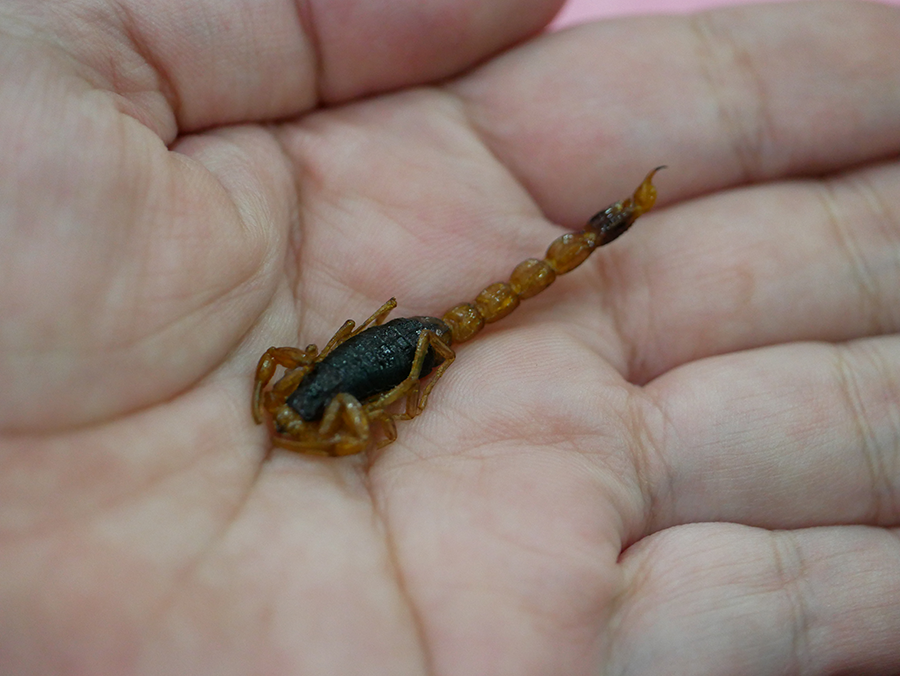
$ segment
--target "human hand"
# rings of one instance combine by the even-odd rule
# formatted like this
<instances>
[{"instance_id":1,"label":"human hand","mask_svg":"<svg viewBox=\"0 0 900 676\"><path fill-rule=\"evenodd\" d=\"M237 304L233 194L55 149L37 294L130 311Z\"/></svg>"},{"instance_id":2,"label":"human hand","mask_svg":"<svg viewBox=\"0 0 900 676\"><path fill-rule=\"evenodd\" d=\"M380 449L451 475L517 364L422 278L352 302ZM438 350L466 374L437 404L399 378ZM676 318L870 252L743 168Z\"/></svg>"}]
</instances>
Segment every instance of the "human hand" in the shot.
<instances>
[{"instance_id":1,"label":"human hand","mask_svg":"<svg viewBox=\"0 0 900 676\"><path fill-rule=\"evenodd\" d=\"M900 214L898 10L868 5L790 5L598 24L527 41L497 57L487 57L540 29L559 4L556 0L415 2L388 11L370 2L291 7L275 3L5 3L0 86L3 212L0 252L0 674L642 674L895 673L900 669L900 396ZM400 299L398 315L438 314L542 251L554 237L630 191L650 167L663 163L659 209L514 314L461 348L422 416L399 427L399 441L380 451L335 461L274 450L248 407L255 361L268 345L323 343L346 318L363 319L391 295Z\"/></svg>"}]
</instances>

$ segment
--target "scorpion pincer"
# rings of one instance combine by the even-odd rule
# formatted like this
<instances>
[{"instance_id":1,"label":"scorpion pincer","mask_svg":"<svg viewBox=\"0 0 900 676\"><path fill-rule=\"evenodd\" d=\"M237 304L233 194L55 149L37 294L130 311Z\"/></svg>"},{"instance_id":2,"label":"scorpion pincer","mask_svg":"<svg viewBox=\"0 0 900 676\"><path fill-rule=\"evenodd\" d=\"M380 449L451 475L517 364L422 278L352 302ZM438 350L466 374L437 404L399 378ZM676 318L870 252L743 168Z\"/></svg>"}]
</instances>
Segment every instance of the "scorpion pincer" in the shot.
<instances>
[{"instance_id":1,"label":"scorpion pincer","mask_svg":"<svg viewBox=\"0 0 900 676\"><path fill-rule=\"evenodd\" d=\"M412 419L424 410L431 390L456 357L451 345L472 339L484 326L508 315L524 300L544 291L557 277L579 266L595 249L616 239L656 202L656 190L651 180L660 167L651 171L632 195L594 215L582 231L566 233L552 242L543 259L527 259L515 267L509 280L488 286L470 303L462 303L445 312L441 318L422 316L385 320L398 303L392 298L358 327L348 319L320 352L314 344L302 349L290 347L271 347L259 358L253 395L253 417L258 424L268 420L274 445L306 453L336 456L358 453L370 446L376 422L384 432L379 447L397 439L396 421ZM279 380L268 388L278 365L287 370ZM388 412L391 405L405 398L405 406L401 412Z\"/></svg>"}]
</instances>

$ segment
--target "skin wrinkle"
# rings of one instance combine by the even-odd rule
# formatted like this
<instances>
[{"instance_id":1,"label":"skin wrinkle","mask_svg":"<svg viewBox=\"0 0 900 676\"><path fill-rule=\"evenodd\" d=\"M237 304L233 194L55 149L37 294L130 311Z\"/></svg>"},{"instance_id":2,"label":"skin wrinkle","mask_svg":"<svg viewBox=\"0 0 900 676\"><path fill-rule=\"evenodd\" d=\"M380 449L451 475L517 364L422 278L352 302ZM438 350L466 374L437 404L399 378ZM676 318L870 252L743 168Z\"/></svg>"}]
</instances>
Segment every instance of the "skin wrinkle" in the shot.
<instances>
[{"instance_id":1,"label":"skin wrinkle","mask_svg":"<svg viewBox=\"0 0 900 676\"><path fill-rule=\"evenodd\" d=\"M115 5L109 12L98 10L95 5L88 3L81 6L71 5L63 8L58 4L49 6L45 17L54 28L54 32L47 31L39 32L44 43L65 53L65 61L94 89L101 91L109 97L118 111L133 118L169 143L173 141L177 132L175 112L180 109L177 91L157 60L151 57L152 52L145 49L140 34L125 5ZM156 89L130 90L136 81L120 74L121 58L117 51L129 48L139 57L155 77L153 84L157 85ZM145 103L134 99L134 94L159 93L170 107L168 116L159 119ZM109 57L101 60L81 59L84 51L98 41ZM125 92L120 92L123 84Z\"/></svg>"},{"instance_id":2,"label":"skin wrinkle","mask_svg":"<svg viewBox=\"0 0 900 676\"><path fill-rule=\"evenodd\" d=\"M259 266L247 265L243 277L207 291L202 297L196 297L194 302L177 316L173 316L139 336L115 330L106 334L120 337L111 342L107 336L105 343L80 347L79 360L90 361L101 355L106 363L114 361L117 355L137 354L145 356L153 354L159 349L155 346L167 344L169 335L177 334L192 336L200 335L197 331L186 327L203 326L210 317L220 316L222 307L229 301L246 294L247 287L253 278L259 275ZM92 418L81 425L109 423L156 404L149 402L143 406L117 411L113 417L103 418ZM209 371L199 373L195 381L187 383L171 396L176 397L207 376ZM229 202L238 223L246 224L234 200ZM227 193L227 187L217 183ZM152 277L142 272L139 276ZM117 323L128 322L118 318ZM171 242L165 242L165 246L171 246ZM253 328L249 323L246 330ZM146 286L141 288L146 292Z\"/></svg>"},{"instance_id":3,"label":"skin wrinkle","mask_svg":"<svg viewBox=\"0 0 900 676\"><path fill-rule=\"evenodd\" d=\"M887 449L884 456L885 460L884 464L886 468L885 479L890 486L890 476L897 473L896 469L900 466L900 379L890 379L887 384L888 394L888 400L894 403L890 410L889 417L892 428L892 436L895 441L893 449ZM900 485L896 489L892 489L894 499L892 508L893 522L900 522ZM893 472L891 472L891 462L893 462ZM884 373L891 373L886 368Z\"/></svg>"},{"instance_id":4,"label":"skin wrinkle","mask_svg":"<svg viewBox=\"0 0 900 676\"><path fill-rule=\"evenodd\" d=\"M480 124L478 120L478 109L484 104L480 101L466 96L464 87L456 87L457 91L450 92L459 103L462 115L468 128L481 144L483 150L493 159L495 166L502 167L508 176L520 187L523 198L527 199L533 210L537 214L548 223L561 227L565 230L577 230L582 226L574 223L557 223L547 218L539 202L535 197L535 191L530 188L530 179L518 162L504 160L497 150L505 145L501 137L497 133L492 133L490 124ZM448 90L455 85L452 81L442 87Z\"/></svg>"},{"instance_id":5,"label":"skin wrinkle","mask_svg":"<svg viewBox=\"0 0 900 676\"><path fill-rule=\"evenodd\" d=\"M629 546L620 555L617 565L620 590L610 601L610 619L606 629L607 636L606 641L609 646L627 645L627 641L619 638L624 629L630 629L631 618L635 612L635 601L640 599L645 595L643 585L653 582L653 557L647 553L658 547L659 539L643 540L632 545L641 549L637 565L626 574L622 574L623 568L628 568L623 563L623 557L632 557L636 554ZM604 669L603 676L618 676L628 674L627 662L618 657L614 647L606 664L623 664L622 668L614 672Z\"/></svg>"},{"instance_id":6,"label":"skin wrinkle","mask_svg":"<svg viewBox=\"0 0 900 676\"><path fill-rule=\"evenodd\" d=\"M404 574L397 549L396 541L388 522L379 504L371 480L371 466L381 457L381 453L374 453L362 462L353 465L353 469L358 481L365 491L374 530L382 535L381 539L385 547L386 559L391 571L391 576L399 597L411 620L416 643L424 665L423 675L428 676L435 674L433 660L426 637L426 632L421 612L415 603ZM245 505L252 490L258 483L267 455L261 458L249 490L244 495ZM356 493L350 489L346 482L342 482L343 489L351 499L356 499ZM223 540L227 530L223 530L221 540ZM239 511L234 511L235 517ZM211 551L210 547L204 551Z\"/></svg>"},{"instance_id":7,"label":"skin wrinkle","mask_svg":"<svg viewBox=\"0 0 900 676\"><path fill-rule=\"evenodd\" d=\"M306 308L313 306L310 294L306 292L307 288L315 289L317 296L323 289L339 291L347 302L340 305L358 304L358 300L342 275L338 273L344 270L344 261L335 261L335 265L327 267L328 261L310 254L310 259L304 262L305 242L304 232L306 220L315 220L315 214L309 215L309 206L304 207L304 185L312 183L318 190L327 190L327 175L320 169L314 168L311 162L302 162L307 156L301 151L291 152L291 143L285 139L288 134L294 137L310 133L308 127L299 129L273 130L273 135L292 168L296 213L296 218L289 224L285 259L282 267L289 282L291 292L296 301L298 327L309 326ZM302 283L301 272L305 269L311 269L315 265L319 265L319 279L315 285ZM332 329L324 329L328 335L320 342L313 340L316 345L322 347L344 320L340 320ZM367 296L372 309L378 307L385 299L378 300ZM325 317L319 324L325 324L329 318ZM328 204L333 207L344 209L336 204ZM357 321L363 321L368 314Z\"/></svg>"},{"instance_id":8,"label":"skin wrinkle","mask_svg":"<svg viewBox=\"0 0 900 676\"><path fill-rule=\"evenodd\" d=\"M244 484L244 489L235 501L232 508L222 518L221 526L208 535L206 542L196 553L194 558L183 565L172 578L168 591L160 596L158 603L148 614L152 619L151 624L159 627L164 625L163 619L167 611L175 607L179 599L178 593L189 588L189 583L196 578L197 573L205 562L212 560L212 554L220 549L237 523L240 515L250 501L250 498L259 487L259 481L268 452L260 455L260 462L255 463L253 473L249 475ZM189 598L191 594L185 594L183 598ZM202 455L194 459L199 460Z\"/></svg>"},{"instance_id":9,"label":"skin wrinkle","mask_svg":"<svg viewBox=\"0 0 900 676\"><path fill-rule=\"evenodd\" d=\"M871 492L872 504L866 521L870 523L878 523L880 515L884 513L882 507L877 488L879 484L879 472L872 448L872 429L866 422L859 398L860 394L848 362L846 348L837 347L834 351L834 369L839 392L848 416L853 423L858 441L856 445L869 477Z\"/></svg>"},{"instance_id":10,"label":"skin wrinkle","mask_svg":"<svg viewBox=\"0 0 900 676\"><path fill-rule=\"evenodd\" d=\"M166 335L174 332L189 335L198 333L194 330L182 331L181 327L186 323L196 326L203 326L207 317L196 317L197 307L184 312L182 316L168 321L142 336L130 338L113 344L106 344L90 350L86 348L82 348L82 359L92 359L92 352L110 356L118 353L137 352L142 352L141 346L149 346L155 343L166 343ZM203 307L208 306L210 300L218 304L227 298L232 298L236 295L241 295L242 282L236 289L232 288L223 289L222 293L212 298L204 298ZM117 417L125 416L132 411L118 411ZM199 375L196 382L207 376L208 372ZM194 383L186 383L182 391L191 387ZM104 422L104 420L93 419L94 422ZM245 283L256 271L252 271ZM156 348L148 347L151 352ZM179 392L172 396L178 396Z\"/></svg>"},{"instance_id":11,"label":"skin wrinkle","mask_svg":"<svg viewBox=\"0 0 900 676\"><path fill-rule=\"evenodd\" d=\"M306 174L297 167L297 163L285 142L284 132L276 128L270 128L271 136L277 147L284 162L285 167L290 169L292 180L293 190L290 194L292 199L289 214L283 260L280 265L291 289L291 293L298 302L299 308L305 307L308 303L303 302L303 288L300 281L301 262L303 252L304 230L302 177ZM300 309L297 313L299 320L303 311ZM277 293L277 289L273 288L272 297Z\"/></svg>"},{"instance_id":12,"label":"skin wrinkle","mask_svg":"<svg viewBox=\"0 0 900 676\"><path fill-rule=\"evenodd\" d=\"M790 610L790 621L786 623L791 633L792 665L785 670L806 673L812 661L811 654L810 628L807 619L810 615L810 605L803 590L803 583L810 573L794 534L788 531L777 531L770 533L772 557L776 578Z\"/></svg>"},{"instance_id":13,"label":"skin wrinkle","mask_svg":"<svg viewBox=\"0 0 900 676\"><path fill-rule=\"evenodd\" d=\"M750 55L738 45L734 36L720 31L720 27L713 24L713 19L720 16L716 13L700 13L687 18L687 24L695 36L698 55L696 59L699 69L700 80L706 82L709 92L708 100L715 103L725 131L724 136L729 139L740 175L738 182L748 183L767 173L765 169L766 149L779 147L773 141L773 123L767 106L763 79L754 67ZM756 108L748 111L744 105L746 101L757 101ZM744 85L739 95L731 94L739 83ZM732 100L741 102L741 107L731 104Z\"/></svg>"},{"instance_id":14,"label":"skin wrinkle","mask_svg":"<svg viewBox=\"0 0 900 676\"><path fill-rule=\"evenodd\" d=\"M183 109L178 90L174 85L171 76L160 60L155 57L154 50L147 48L146 41L131 11L127 2L113 2L110 6L118 19L121 30L135 52L151 70L155 77L156 93L160 94L166 102L169 108L170 120L174 123L172 129L164 132L163 128L153 129L167 145L175 141L178 133L178 123ZM145 120L137 118L139 122L146 124ZM111 91L118 91L117 87L111 87ZM126 114L132 114L127 110L122 110ZM113 69L116 64L112 63Z\"/></svg>"},{"instance_id":15,"label":"skin wrinkle","mask_svg":"<svg viewBox=\"0 0 900 676\"><path fill-rule=\"evenodd\" d=\"M514 184L521 187L521 199L527 200L530 210L526 214L525 205L519 205L520 212L525 216L530 217L538 213L542 219L549 224L554 224L545 215L539 204L527 186L527 177L516 171L516 163L504 162L501 156L497 153L496 149L500 144L496 141L491 142L492 136L487 127L478 124L472 101L465 96L460 88L451 92L452 82L441 86L441 90L448 95L448 99L460 114L460 120L478 141L483 152L492 158L495 166L501 168Z\"/></svg>"},{"instance_id":16,"label":"skin wrinkle","mask_svg":"<svg viewBox=\"0 0 900 676\"><path fill-rule=\"evenodd\" d=\"M643 388L623 383L621 388L627 400L624 409L624 415L616 416L622 428L631 431L618 436L636 440L628 447L633 460L632 467L633 476L628 478L628 483L639 487L643 505L638 511L644 515L637 530L622 540L624 548L644 535L651 524L657 522L655 495L651 488L652 482L647 478L653 475L650 469L652 465L647 459L652 454L660 458L659 465L667 467L658 446L654 444L650 436L638 433L643 424L649 428L643 406L653 402L645 394ZM531 442L539 444L542 448L552 448L558 451L562 448L576 452L590 459L596 469L606 470L608 476L620 476L619 468L605 459L607 455L593 450L596 445L595 436L590 434L572 437L570 431L565 434L554 432L550 435L543 433L538 440L533 433L527 435ZM487 440L482 438L475 448L504 443L512 439L508 430L496 424L489 428L502 433L495 438ZM623 498L629 491L623 490L622 495L612 502L620 504L619 513L624 514L631 512L626 506L634 507L632 502ZM597 355L597 350L576 335L569 334L576 347L581 347L593 355ZM624 479L620 478L619 482L625 490ZM521 425L516 424L515 429L521 431Z\"/></svg>"},{"instance_id":17,"label":"skin wrinkle","mask_svg":"<svg viewBox=\"0 0 900 676\"><path fill-rule=\"evenodd\" d=\"M849 261L848 269L859 290L860 304L868 308L868 323L872 334L886 334L891 330L881 318L881 304L878 299L877 273L867 264L859 246L854 245L858 240L853 234L852 226L859 220L877 222L885 220L887 210L874 187L860 175L827 181L818 193L835 242ZM870 209L862 214L854 213L852 218L843 218L838 205L851 203L855 205L860 202ZM835 197L839 188L845 188L850 192L850 196L840 200ZM852 199L858 195L860 200Z\"/></svg>"},{"instance_id":18,"label":"skin wrinkle","mask_svg":"<svg viewBox=\"0 0 900 676\"><path fill-rule=\"evenodd\" d=\"M621 336L634 351L629 356L627 376L629 382L645 387L653 380L669 370L659 373L647 355L656 349L648 347L648 340L656 341L650 337L663 335L667 332L660 324L656 313L651 310L657 307L664 307L666 302L659 285L652 283L653 273L653 265L648 261L639 266L640 273L637 277L639 283L635 285L644 291L643 305L645 309L640 315L644 326L639 325L629 332L625 332ZM620 304L618 308L613 304L614 318L619 316L615 309L622 314L623 327L625 307Z\"/></svg>"},{"instance_id":19,"label":"skin wrinkle","mask_svg":"<svg viewBox=\"0 0 900 676\"><path fill-rule=\"evenodd\" d=\"M874 423L869 423L864 427L868 434L866 438L872 465L876 471L874 488L877 502L877 523L882 524L896 523L900 514L900 488L895 488L891 481L891 474L890 460L892 456L896 458L897 447L880 447ZM871 362L873 373L888 374L892 372L889 365L879 351L863 348L863 355ZM894 414L887 417L893 424L891 438L900 440L900 425L897 424L900 413L897 396L885 399L894 404L891 408ZM863 419L867 421L865 401L860 395L857 400ZM890 379L886 387L890 388Z\"/></svg>"},{"instance_id":20,"label":"skin wrinkle","mask_svg":"<svg viewBox=\"0 0 900 676\"><path fill-rule=\"evenodd\" d=\"M859 442L858 447L868 473L871 485L869 493L874 501L867 523L876 524L891 524L891 517L897 517L900 500L892 485L887 460L887 448L884 453L880 452L874 423L869 422L866 412L865 399L850 364L850 357L855 355L858 362L862 358L849 351L861 351L872 359L875 372L890 373L888 369L880 370L878 366L879 359L876 352L857 346L853 347L839 347L836 351L835 368L840 391L849 414L855 425ZM894 437L900 437L900 430Z\"/></svg>"},{"instance_id":21,"label":"skin wrinkle","mask_svg":"<svg viewBox=\"0 0 900 676\"><path fill-rule=\"evenodd\" d=\"M636 384L634 375L637 371L635 365L639 360L639 349L636 342L629 339L628 333L625 329L626 322L624 318L627 313L626 308L616 301L616 294L605 294L604 290L616 287L616 280L623 277L615 272L624 267L621 260L625 255L618 246L613 248L595 252L587 262L591 264L590 270L597 275L599 282L594 289L600 300L599 304L591 303L592 307L600 306L603 310L604 317L609 319L609 324L616 339L616 344L624 348L618 358L624 366L623 376L627 382Z\"/></svg>"},{"instance_id":22,"label":"skin wrinkle","mask_svg":"<svg viewBox=\"0 0 900 676\"><path fill-rule=\"evenodd\" d=\"M489 520L481 524L483 532L491 534L490 540L494 543L508 543L512 549L530 554L530 559L544 561L549 569L555 568L557 553L548 549L545 545L525 541L517 534L511 533L498 523ZM553 614L548 612L548 608L536 600L525 602L520 602L518 608L530 618L529 627L546 625L549 620L557 619L561 622L566 622L564 617L554 618ZM500 592L494 587L486 586L483 591L497 593L499 597L503 597L507 594L508 590ZM596 607L590 614L604 615L606 611ZM503 456L495 455L491 458L496 459ZM599 604L587 604L594 607Z\"/></svg>"},{"instance_id":23,"label":"skin wrinkle","mask_svg":"<svg viewBox=\"0 0 900 676\"><path fill-rule=\"evenodd\" d=\"M174 466L166 467L164 471L152 475L130 488L128 493L117 493L105 499L91 503L86 511L82 513L68 511L63 514L64 520L55 524L46 524L39 528L33 528L30 533L44 539L54 531L63 531L68 532L80 524L89 524L103 517L107 513L130 503L138 502L138 498L148 496L172 478L197 466L209 452L218 452L218 447L211 446L206 452L187 456L185 462ZM84 430L93 430L95 424L85 426ZM173 400L170 405L178 406L177 400ZM40 435L28 434L29 439ZM51 437L60 433L46 433ZM45 453L54 452L45 449ZM115 422L105 424L112 426ZM63 452L60 447L59 452Z\"/></svg>"},{"instance_id":24,"label":"skin wrinkle","mask_svg":"<svg viewBox=\"0 0 900 676\"><path fill-rule=\"evenodd\" d=\"M617 294L611 294L611 300L603 305L607 315L610 319L613 331L618 340L618 344L625 347L624 354L620 357L625 365L625 371L623 375L627 381L636 385L645 385L637 376L645 371L640 363L644 361L638 341L629 339L631 334L655 335L650 327L653 323L652 313L647 312L642 315L650 325L636 331L626 329L627 324L626 316L631 308L627 308L621 303L615 302ZM606 252L607 257L602 259L595 265L601 280L601 289L614 288L615 276L608 273L610 269L617 270L622 267L618 260L622 255L619 248ZM646 307L653 307L652 296L654 287L649 281L646 268L642 267L642 274L640 278L643 288L648 290L648 300ZM624 293L621 298L625 299Z\"/></svg>"},{"instance_id":25,"label":"skin wrinkle","mask_svg":"<svg viewBox=\"0 0 900 676\"><path fill-rule=\"evenodd\" d=\"M316 107L324 101L323 90L323 83L326 77L324 61L322 57L321 38L318 31L316 17L315 0L295 0L294 7L301 27L310 44L310 53L315 62L312 67L315 90L315 97Z\"/></svg>"},{"instance_id":26,"label":"skin wrinkle","mask_svg":"<svg viewBox=\"0 0 900 676\"><path fill-rule=\"evenodd\" d=\"M83 13L92 12L115 30L115 37L122 36L129 47L155 77L153 84L155 88L147 91L161 95L167 105L174 126L169 130L163 119L155 125L147 124L147 118L153 119L152 110L148 109L146 101L135 99L134 94L143 94L145 90L129 91L135 82L133 76L126 78L118 76L119 63L114 57L105 62L103 71L93 70L101 80L94 85L114 95L121 90L120 85L125 84L125 92L118 95L130 102L129 106L117 105L121 111L150 127L163 138L167 145L175 141L178 135L185 133L184 101L176 80L163 64L166 60L152 48L136 15L136 11L127 0L117 0L111 3L109 11L99 12L92 3L86 3L84 11L73 12L80 22L89 25L94 31L93 24L98 20L92 17L81 18ZM322 61L314 21L304 20L304 2L294 3L304 37L310 40L312 53L307 55L313 62L315 95L314 105L321 100ZM193 127L188 132L194 134L206 130Z\"/></svg>"},{"instance_id":27,"label":"skin wrinkle","mask_svg":"<svg viewBox=\"0 0 900 676\"><path fill-rule=\"evenodd\" d=\"M396 539L374 493L371 483L371 474L367 469L363 479L369 497L374 524L374 528L382 533L388 563L398 595L411 620L416 643L424 666L423 676L431 676L435 674L434 660L427 637L427 633L422 613L417 605L409 588L398 551Z\"/></svg>"},{"instance_id":28,"label":"skin wrinkle","mask_svg":"<svg viewBox=\"0 0 900 676\"><path fill-rule=\"evenodd\" d=\"M677 446L683 448L685 444L678 434L678 429L664 404L664 399L650 395L645 387L643 392L659 418L659 425L652 428L657 431L658 439L650 441L645 447L655 449L656 465L651 465L648 459L644 461L647 476L653 476L653 480L649 482L647 488L652 494L644 498L648 505L647 518L647 529L653 532L682 522L677 510L677 501L673 488L675 484L675 472L669 459L674 453L665 454L664 449L671 448L675 445L670 441L674 437L678 437ZM663 510L660 506L661 502L662 487L667 497L667 509ZM668 517L660 522L659 517L663 512ZM649 425L650 415L645 415Z\"/></svg>"},{"instance_id":29,"label":"skin wrinkle","mask_svg":"<svg viewBox=\"0 0 900 676\"><path fill-rule=\"evenodd\" d=\"M860 176L856 184L864 202L869 206L868 215L877 223L884 223L884 231L898 233L897 225L900 221L900 213L894 213L890 207L888 200L883 197L883 193L875 188L871 181ZM872 299L875 310L873 320L880 334L887 334L894 330L889 321L883 321L878 318L883 314L889 314L880 302L876 293ZM877 289L877 275L871 266L865 264L865 259L861 258L859 268L869 273L869 278L873 287ZM900 242L895 236L895 245Z\"/></svg>"},{"instance_id":30,"label":"skin wrinkle","mask_svg":"<svg viewBox=\"0 0 900 676\"><path fill-rule=\"evenodd\" d=\"M661 485L671 487L673 481L671 468L664 453L664 447L651 431L658 429L650 420L650 408L665 422L667 418L663 409L640 387L638 391L632 391L627 408L631 412L630 423L635 441L629 447L632 454L634 477L643 502L643 520L641 532L634 534L634 540L628 539L623 540L623 550L639 539L654 532L660 523L672 522L672 509L670 504L667 518L662 519L659 498L659 491L653 487ZM648 433L641 433L642 426Z\"/></svg>"}]
</instances>

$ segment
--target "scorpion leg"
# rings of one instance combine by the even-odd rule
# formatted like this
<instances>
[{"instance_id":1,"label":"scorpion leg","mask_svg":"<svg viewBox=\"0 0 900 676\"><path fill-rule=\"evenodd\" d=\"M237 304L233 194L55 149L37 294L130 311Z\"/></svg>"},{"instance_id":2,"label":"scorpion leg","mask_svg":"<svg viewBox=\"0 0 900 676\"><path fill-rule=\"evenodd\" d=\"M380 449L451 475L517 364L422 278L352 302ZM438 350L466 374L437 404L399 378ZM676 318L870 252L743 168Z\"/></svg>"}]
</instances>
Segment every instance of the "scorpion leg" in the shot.
<instances>
[{"instance_id":1,"label":"scorpion leg","mask_svg":"<svg viewBox=\"0 0 900 676\"><path fill-rule=\"evenodd\" d=\"M332 446L322 440L304 439L296 439L282 435L276 434L272 436L273 445L293 451L309 455L330 456L334 455L331 451Z\"/></svg>"},{"instance_id":2,"label":"scorpion leg","mask_svg":"<svg viewBox=\"0 0 900 676\"><path fill-rule=\"evenodd\" d=\"M396 299L392 297L380 307L377 311L358 327L351 335L357 335L366 329L371 325L381 325L393 309L395 309L397 305Z\"/></svg>"},{"instance_id":3,"label":"scorpion leg","mask_svg":"<svg viewBox=\"0 0 900 676\"><path fill-rule=\"evenodd\" d=\"M365 450L370 440L370 420L364 408L354 396L347 393L342 393L335 396L326 408L320 423L306 423L293 411L288 409L279 411L279 423L284 427L284 431L273 433L273 445L290 450L311 454L334 456L351 455Z\"/></svg>"},{"instance_id":4,"label":"scorpion leg","mask_svg":"<svg viewBox=\"0 0 900 676\"><path fill-rule=\"evenodd\" d=\"M420 334L410 373L405 380L387 392L368 402L365 407L371 420L381 420L386 437L378 444L379 448L393 442L397 437L395 420L411 420L424 410L428 396L436 383L456 357L454 351L433 332L426 330ZM419 378L429 346L444 359L434 372L420 397ZM387 407L404 396L406 397L405 413L391 414L384 411Z\"/></svg>"},{"instance_id":5,"label":"scorpion leg","mask_svg":"<svg viewBox=\"0 0 900 676\"><path fill-rule=\"evenodd\" d=\"M376 446L379 449L391 443L397 439L397 430L394 416L381 409L381 410L370 416L371 420L381 422L384 438L380 440Z\"/></svg>"},{"instance_id":6,"label":"scorpion leg","mask_svg":"<svg viewBox=\"0 0 900 676\"><path fill-rule=\"evenodd\" d=\"M319 356L319 360L323 359L334 349L349 338L360 333L373 324L380 325L388 315L397 305L395 297L391 299L381 306L377 311L358 327L355 327L355 322L348 319L332 337L323 349Z\"/></svg>"},{"instance_id":7,"label":"scorpion leg","mask_svg":"<svg viewBox=\"0 0 900 676\"><path fill-rule=\"evenodd\" d=\"M429 396L432 390L439 379L453 362L456 356L450 346L434 336L430 343L435 352L441 356L444 360L436 369L426 386L421 397L418 401L415 416L424 410Z\"/></svg>"},{"instance_id":8,"label":"scorpion leg","mask_svg":"<svg viewBox=\"0 0 900 676\"><path fill-rule=\"evenodd\" d=\"M379 444L378 448L393 443L397 438L397 433L396 424L392 416L387 416L383 423L383 427L385 435L385 439Z\"/></svg>"},{"instance_id":9,"label":"scorpion leg","mask_svg":"<svg viewBox=\"0 0 900 676\"><path fill-rule=\"evenodd\" d=\"M309 345L306 350L290 347L270 347L261 357L257 366L252 404L254 421L260 425L263 419L262 412L262 392L273 376L278 365L282 366L288 369L296 369L300 366L305 366L313 364L317 357L317 349L315 345Z\"/></svg>"},{"instance_id":10,"label":"scorpion leg","mask_svg":"<svg viewBox=\"0 0 900 676\"><path fill-rule=\"evenodd\" d=\"M342 343L353 334L355 323L353 320L347 319L344 323L326 344L320 354L319 359L320 360L327 356L333 349Z\"/></svg>"},{"instance_id":11,"label":"scorpion leg","mask_svg":"<svg viewBox=\"0 0 900 676\"><path fill-rule=\"evenodd\" d=\"M354 396L348 393L340 393L333 398L326 408L318 429L318 435L330 448L330 454L336 456L350 455L364 451L370 440L370 420L366 410Z\"/></svg>"}]
</instances>

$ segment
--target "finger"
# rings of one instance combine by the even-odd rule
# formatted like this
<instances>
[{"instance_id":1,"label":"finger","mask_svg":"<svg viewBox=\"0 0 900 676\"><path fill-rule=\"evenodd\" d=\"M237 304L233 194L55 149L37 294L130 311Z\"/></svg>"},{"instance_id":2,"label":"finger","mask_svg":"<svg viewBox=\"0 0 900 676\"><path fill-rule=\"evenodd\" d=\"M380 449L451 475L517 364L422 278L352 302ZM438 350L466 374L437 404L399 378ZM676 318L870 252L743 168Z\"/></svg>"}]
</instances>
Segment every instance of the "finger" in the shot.
<instances>
[{"instance_id":1,"label":"finger","mask_svg":"<svg viewBox=\"0 0 900 676\"><path fill-rule=\"evenodd\" d=\"M619 198L651 167L666 163L672 168L662 193L662 203L748 181L830 171L900 152L900 89L896 85L900 54L895 45L900 23L900 9L869 3L819 3L811 2L718 10L691 17L617 20L589 25L554 34L490 63L452 86L467 102L471 119L495 154L517 174L551 219L575 228L597 207Z\"/></svg>"},{"instance_id":2,"label":"finger","mask_svg":"<svg viewBox=\"0 0 900 676\"><path fill-rule=\"evenodd\" d=\"M623 674L659 673L698 676L774 673L821 674L888 674L900 670L900 612L900 546L897 531L860 527L839 527L773 533L724 524L697 524L661 533L625 551L622 561L626 582L611 644L613 648L607 672Z\"/></svg>"},{"instance_id":3,"label":"finger","mask_svg":"<svg viewBox=\"0 0 900 676\"><path fill-rule=\"evenodd\" d=\"M374 92L428 82L455 74L464 68L540 30L552 19L565 0L439 0L375 3L362 0L345 0L340 3L328 1L309 4L309 18L320 50L323 98L327 101L345 100Z\"/></svg>"},{"instance_id":4,"label":"finger","mask_svg":"<svg viewBox=\"0 0 900 676\"><path fill-rule=\"evenodd\" d=\"M843 341L900 331L900 164L895 163L857 170L825 181L808 181L747 188L692 201L638 224L645 228L602 254L595 279L620 339L620 351L613 357L631 382L645 382L674 367L702 357L792 341Z\"/></svg>"},{"instance_id":5,"label":"finger","mask_svg":"<svg viewBox=\"0 0 900 676\"><path fill-rule=\"evenodd\" d=\"M328 2L219 1L95 3L76 12L61 7L41 15L42 28L89 70L83 74L96 87L116 93L119 106L158 132L165 140L171 140L175 122L182 131L228 123L285 117L310 109L321 101L330 103L448 76L543 28L561 4L561 0L441 0L377 3L355 0Z\"/></svg>"},{"instance_id":6,"label":"finger","mask_svg":"<svg viewBox=\"0 0 900 676\"><path fill-rule=\"evenodd\" d=\"M650 531L676 524L701 521L730 521L769 528L792 528L834 524L900 525L900 336L860 340L847 345L803 344L773 347L703 360L670 372L644 388L658 406L658 414L650 415L653 444L643 459L642 474L647 478Z\"/></svg>"}]
</instances>

